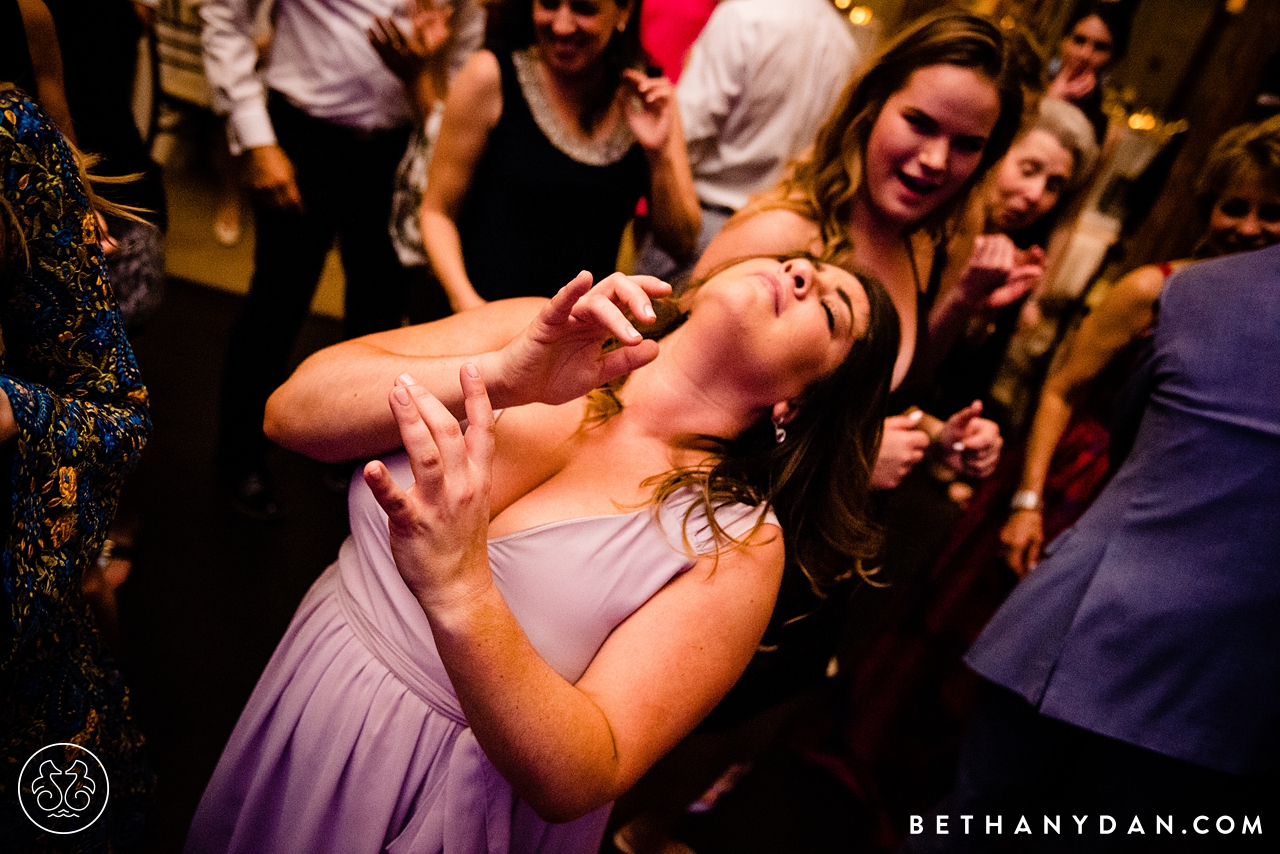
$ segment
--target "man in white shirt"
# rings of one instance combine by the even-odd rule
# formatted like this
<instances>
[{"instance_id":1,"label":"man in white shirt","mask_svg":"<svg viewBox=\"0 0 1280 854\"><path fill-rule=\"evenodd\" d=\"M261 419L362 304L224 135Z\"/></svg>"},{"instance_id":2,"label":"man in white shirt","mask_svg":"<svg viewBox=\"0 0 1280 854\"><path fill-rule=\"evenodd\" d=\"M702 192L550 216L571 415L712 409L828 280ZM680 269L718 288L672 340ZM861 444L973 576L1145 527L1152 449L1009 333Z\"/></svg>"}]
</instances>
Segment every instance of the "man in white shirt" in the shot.
<instances>
[{"instance_id":1,"label":"man in white shirt","mask_svg":"<svg viewBox=\"0 0 1280 854\"><path fill-rule=\"evenodd\" d=\"M648 241L639 262L640 271L673 279L683 278L730 215L745 204L749 196L776 184L787 162L810 145L861 58L849 25L828 0L722 0L689 52L677 89L683 127L703 217L696 252L688 264L680 264Z\"/></svg>"},{"instance_id":2,"label":"man in white shirt","mask_svg":"<svg viewBox=\"0 0 1280 854\"><path fill-rule=\"evenodd\" d=\"M255 197L255 268L248 296L230 337L223 378L217 461L233 508L250 517L268 519L279 515L263 460L268 443L262 432L263 409L270 392L284 380L288 357L309 307L326 256L335 239L339 239L345 278L345 334L352 337L400 325L406 280L391 244L388 227L395 169L406 148L413 113L404 84L383 64L367 36L375 18L399 15L406 30L413 0L275 0L274 38L261 71L253 39L255 13L265 0L205 0L201 7L205 69L213 92L214 110L227 115L230 152L244 155L246 177ZM483 14L456 16L453 51L473 51L483 34Z\"/></svg>"}]
</instances>

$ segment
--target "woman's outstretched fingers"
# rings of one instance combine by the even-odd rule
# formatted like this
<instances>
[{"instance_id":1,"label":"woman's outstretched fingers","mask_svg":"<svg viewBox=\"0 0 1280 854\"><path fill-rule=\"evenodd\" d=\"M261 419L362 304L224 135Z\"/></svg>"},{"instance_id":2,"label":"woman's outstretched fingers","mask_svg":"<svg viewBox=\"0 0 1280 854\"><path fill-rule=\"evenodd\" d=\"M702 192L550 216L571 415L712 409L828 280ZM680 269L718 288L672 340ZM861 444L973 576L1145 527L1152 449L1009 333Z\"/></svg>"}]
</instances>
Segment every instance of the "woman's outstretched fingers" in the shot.
<instances>
[{"instance_id":1,"label":"woman's outstretched fingers","mask_svg":"<svg viewBox=\"0 0 1280 854\"><path fill-rule=\"evenodd\" d=\"M439 449L429 427L423 418L415 394L430 394L416 384L395 386L390 393L390 405L416 481L426 486L438 485L443 478L442 463Z\"/></svg>"},{"instance_id":2,"label":"woman's outstretched fingers","mask_svg":"<svg viewBox=\"0 0 1280 854\"><path fill-rule=\"evenodd\" d=\"M494 449L495 417L483 378L477 366L472 363L465 363L460 370L460 380L464 398L464 405L468 421L468 427L465 437L465 444L470 460L474 463L484 466L487 478L492 461Z\"/></svg>"},{"instance_id":3,"label":"woman's outstretched fingers","mask_svg":"<svg viewBox=\"0 0 1280 854\"><path fill-rule=\"evenodd\" d=\"M418 413L429 432L438 458L440 462L441 476L447 478L462 470L467 461L467 453L460 424L439 399L422 387L415 386L408 389Z\"/></svg>"},{"instance_id":4,"label":"woman's outstretched fingers","mask_svg":"<svg viewBox=\"0 0 1280 854\"><path fill-rule=\"evenodd\" d=\"M407 519L409 512L406 494L394 481L385 465L380 460L373 460L366 464L363 470L363 477L378 503L387 514L393 523L401 523Z\"/></svg>"},{"instance_id":5,"label":"woman's outstretched fingers","mask_svg":"<svg viewBox=\"0 0 1280 854\"><path fill-rule=\"evenodd\" d=\"M558 324L567 321L575 305L592 288L593 278L589 271L583 270L555 294L543 310L542 315L544 322Z\"/></svg>"}]
</instances>

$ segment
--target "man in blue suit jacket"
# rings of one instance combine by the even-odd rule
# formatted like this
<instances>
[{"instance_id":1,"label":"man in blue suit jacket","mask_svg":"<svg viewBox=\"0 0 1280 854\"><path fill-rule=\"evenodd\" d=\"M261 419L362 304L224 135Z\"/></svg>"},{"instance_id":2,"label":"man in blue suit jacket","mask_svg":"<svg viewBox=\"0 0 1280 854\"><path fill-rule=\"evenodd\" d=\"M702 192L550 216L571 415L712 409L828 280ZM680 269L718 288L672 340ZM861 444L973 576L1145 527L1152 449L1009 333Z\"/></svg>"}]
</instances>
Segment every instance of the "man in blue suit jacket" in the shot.
<instances>
[{"instance_id":1,"label":"man in blue suit jacket","mask_svg":"<svg viewBox=\"0 0 1280 854\"><path fill-rule=\"evenodd\" d=\"M1262 799L1280 767L1280 246L1192 265L1170 279L1160 297L1149 397L1131 454L1089 511L1050 545L1043 563L1018 586L968 653L967 663L986 680L954 792L936 816L913 820L909 850L1126 850L1224 850L1239 844L1261 845L1263 836L1244 832L1256 817L1275 835L1273 798ZM1062 816L1060 833L1042 820ZM1003 818L999 835L985 817ZM946 816L947 834L939 833L937 818ZM1024 814L1030 832L1016 832ZM973 815L968 834L960 816Z\"/></svg>"}]
</instances>

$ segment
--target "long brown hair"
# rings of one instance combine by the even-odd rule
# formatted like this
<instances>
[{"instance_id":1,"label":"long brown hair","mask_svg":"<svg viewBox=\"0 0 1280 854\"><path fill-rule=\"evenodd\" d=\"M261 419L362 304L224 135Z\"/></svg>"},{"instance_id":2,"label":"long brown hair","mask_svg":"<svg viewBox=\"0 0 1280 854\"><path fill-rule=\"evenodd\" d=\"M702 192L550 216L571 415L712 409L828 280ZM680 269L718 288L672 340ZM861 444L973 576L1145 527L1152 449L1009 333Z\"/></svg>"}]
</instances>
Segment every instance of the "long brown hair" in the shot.
<instances>
[{"instance_id":1,"label":"long brown hair","mask_svg":"<svg viewBox=\"0 0 1280 854\"><path fill-rule=\"evenodd\" d=\"M867 293L870 309L868 328L835 370L806 389L798 414L786 427L786 440L778 444L772 425L766 417L731 441L696 436L698 443L714 453L708 465L680 468L652 478L655 505L681 489L692 488L698 496L685 519L701 511L721 546L732 547L735 542L715 523L715 508L736 502L773 508L782 526L788 572L799 570L819 597L853 572L869 578L868 563L877 555L881 541L880 529L871 520L869 506L871 476L885 416L892 368L899 348L899 324L895 308L883 285L871 275L855 273ZM683 309L699 285L746 258L721 264L692 285L677 302L669 301L659 309L660 328L646 334L659 339L680 325L688 315ZM588 422L600 422L622 408L615 394L602 390L590 400ZM800 253L779 258L810 257Z\"/></svg>"},{"instance_id":2,"label":"long brown hair","mask_svg":"<svg viewBox=\"0 0 1280 854\"><path fill-rule=\"evenodd\" d=\"M912 73L924 67L947 64L968 68L988 78L998 90L1001 111L973 174L954 194L915 226L940 236L941 228L963 204L972 186L1005 154L1021 124L1023 93L1019 71L1010 42L998 27L985 18L960 11L946 10L919 19L882 48L861 75L853 78L841 94L832 113L818 133L811 154L795 163L790 174L776 189L744 208L744 213L779 207L790 209L819 225L824 256L839 258L852 254L853 242L849 228L853 202L864 181L864 160L870 133L888 98L907 85Z\"/></svg>"}]
</instances>

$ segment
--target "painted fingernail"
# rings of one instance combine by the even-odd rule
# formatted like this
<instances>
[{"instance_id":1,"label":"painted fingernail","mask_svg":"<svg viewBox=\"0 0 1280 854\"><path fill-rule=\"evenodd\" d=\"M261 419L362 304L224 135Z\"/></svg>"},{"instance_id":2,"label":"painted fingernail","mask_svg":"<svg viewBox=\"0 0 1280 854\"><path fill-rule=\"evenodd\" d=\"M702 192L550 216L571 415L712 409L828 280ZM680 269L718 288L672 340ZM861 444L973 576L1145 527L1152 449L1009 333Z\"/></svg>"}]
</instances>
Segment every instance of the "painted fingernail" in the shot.
<instances>
[{"instance_id":1,"label":"painted fingernail","mask_svg":"<svg viewBox=\"0 0 1280 854\"><path fill-rule=\"evenodd\" d=\"M393 395L397 402L401 404L406 405L410 403L410 396L407 390L402 387L394 389Z\"/></svg>"},{"instance_id":2,"label":"painted fingernail","mask_svg":"<svg viewBox=\"0 0 1280 854\"><path fill-rule=\"evenodd\" d=\"M952 449L954 451L960 452L966 449L965 442L960 441L953 444Z\"/></svg>"},{"instance_id":3,"label":"painted fingernail","mask_svg":"<svg viewBox=\"0 0 1280 854\"><path fill-rule=\"evenodd\" d=\"M409 373L403 373L397 378L402 385L409 386L416 385L416 381Z\"/></svg>"},{"instance_id":4,"label":"painted fingernail","mask_svg":"<svg viewBox=\"0 0 1280 854\"><path fill-rule=\"evenodd\" d=\"M464 367L464 369L468 375L473 378L478 378L480 374L476 365L472 363L467 363Z\"/></svg>"},{"instance_id":5,"label":"painted fingernail","mask_svg":"<svg viewBox=\"0 0 1280 854\"><path fill-rule=\"evenodd\" d=\"M915 410L908 415L908 417L912 423L918 423L922 418L924 414L922 410Z\"/></svg>"}]
</instances>

